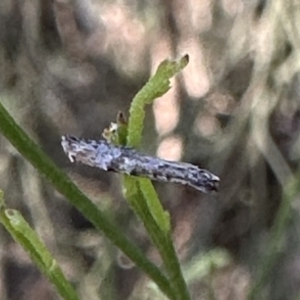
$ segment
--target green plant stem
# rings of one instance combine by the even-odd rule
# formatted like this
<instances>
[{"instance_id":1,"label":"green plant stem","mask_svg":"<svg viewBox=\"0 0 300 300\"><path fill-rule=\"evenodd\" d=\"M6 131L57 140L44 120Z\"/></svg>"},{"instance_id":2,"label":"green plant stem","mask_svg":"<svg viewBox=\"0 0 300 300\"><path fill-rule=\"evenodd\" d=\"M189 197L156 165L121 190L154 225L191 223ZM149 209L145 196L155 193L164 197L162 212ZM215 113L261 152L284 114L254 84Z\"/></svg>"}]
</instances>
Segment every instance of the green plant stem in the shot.
<instances>
[{"instance_id":1,"label":"green plant stem","mask_svg":"<svg viewBox=\"0 0 300 300\"><path fill-rule=\"evenodd\" d=\"M76 207L96 228L104 233L106 237L122 251L159 286L162 292L166 294L171 299L176 299L173 291L168 280L162 272L151 262L146 258L140 250L121 233L120 229L109 221L92 201L80 191L74 183L61 171L54 164L32 140L27 135L14 120L0 102L0 130L11 143L37 170L47 178L60 193L68 199L70 203Z\"/></svg>"},{"instance_id":2,"label":"green plant stem","mask_svg":"<svg viewBox=\"0 0 300 300\"><path fill-rule=\"evenodd\" d=\"M170 282L177 299L184 300L190 299L189 293L186 285L171 237L170 221L169 214L165 212L150 181L143 179L135 179L128 176L124 176L124 184L126 192L126 197L129 203L135 212L141 219L152 241L159 251L168 274ZM170 88L170 78L183 69L188 63L188 54L176 60L166 60L161 63L153 77L151 77L144 87L137 93L131 103L127 131L127 146L134 147L139 147L142 135L145 112L144 106L151 103L157 98L166 93Z\"/></svg>"},{"instance_id":3,"label":"green plant stem","mask_svg":"<svg viewBox=\"0 0 300 300\"><path fill-rule=\"evenodd\" d=\"M169 277L171 285L176 295L176 299L185 300L191 299L184 279L175 249L173 244L170 230L166 231L162 230L157 223L147 205L147 201L139 187L139 181L144 179L138 179L125 175L123 179L126 190L126 197L130 205L136 214L142 221L153 243L157 248L160 254Z\"/></svg>"}]
</instances>

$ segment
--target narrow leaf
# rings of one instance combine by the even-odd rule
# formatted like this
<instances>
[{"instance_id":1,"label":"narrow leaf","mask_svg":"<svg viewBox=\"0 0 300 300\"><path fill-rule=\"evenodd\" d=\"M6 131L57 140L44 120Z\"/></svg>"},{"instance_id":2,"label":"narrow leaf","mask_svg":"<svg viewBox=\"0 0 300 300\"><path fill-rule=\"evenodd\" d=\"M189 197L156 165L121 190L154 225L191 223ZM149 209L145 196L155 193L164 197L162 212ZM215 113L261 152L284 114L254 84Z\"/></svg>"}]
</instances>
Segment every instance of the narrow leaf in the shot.
<instances>
[{"instance_id":1,"label":"narrow leaf","mask_svg":"<svg viewBox=\"0 0 300 300\"><path fill-rule=\"evenodd\" d=\"M76 292L70 283L68 282L59 266L46 247L35 232L29 225L18 211L11 209L5 209L3 204L1 205L0 216L0 221L13 237L15 241L19 243L23 248L30 256L44 275L53 283L59 293L64 299L71 300L80 300ZM4 203L2 198L1 203Z\"/></svg>"},{"instance_id":2,"label":"narrow leaf","mask_svg":"<svg viewBox=\"0 0 300 300\"><path fill-rule=\"evenodd\" d=\"M188 64L188 55L186 55L181 58L174 61L166 60L161 63L158 68L157 71L153 77L151 77L144 87L138 92L131 103L129 120L128 124L128 128L127 145L133 147L139 147L143 129L143 125L145 114L144 107L146 104L150 104L157 98L161 96L167 92L170 88L170 78L172 77L181 70Z\"/></svg>"}]
</instances>

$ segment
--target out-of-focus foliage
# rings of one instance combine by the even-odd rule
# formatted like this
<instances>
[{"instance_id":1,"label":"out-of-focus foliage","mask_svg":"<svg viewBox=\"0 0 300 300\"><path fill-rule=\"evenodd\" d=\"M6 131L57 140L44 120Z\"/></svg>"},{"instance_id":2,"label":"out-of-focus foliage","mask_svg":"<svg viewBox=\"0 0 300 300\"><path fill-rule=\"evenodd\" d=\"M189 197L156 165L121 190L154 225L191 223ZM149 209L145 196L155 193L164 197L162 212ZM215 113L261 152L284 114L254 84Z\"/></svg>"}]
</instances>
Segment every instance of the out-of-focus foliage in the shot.
<instances>
[{"instance_id":1,"label":"out-of-focus foliage","mask_svg":"<svg viewBox=\"0 0 300 300\"><path fill-rule=\"evenodd\" d=\"M60 167L66 171L83 191L133 238L150 258L157 262L157 255L146 238L143 227L133 216L122 196L119 176L80 166L71 166L62 152L60 145L60 135L68 133L99 139L103 130L115 117L118 111L126 112L133 97L164 57L189 53L190 61L179 80L175 81L168 94L158 99L147 113L142 150L151 154L157 153L166 158L194 162L221 176L220 193L214 197L206 196L183 186L161 184L156 185L164 205L170 212L175 244L188 277L192 299L296 299L300 294L299 260L300 252L299 227L299 200L297 196L297 187L299 151L299 131L300 7L296 0L256 1L235 0L171 1L92 1L66 0L26 1L6 0L0 2L0 69L1 101L23 128ZM4 190L9 206L22 211L52 251L65 273L77 286L82 299L162 299L160 295L126 258L95 233L91 225L58 194L39 175L14 149L4 138L0 137L0 188ZM43 277L39 275L28 259L3 231L1 231L1 299L55 299L55 294ZM204 263L204 259L216 247L223 250ZM226 257L222 264L217 263L219 257Z\"/></svg>"}]
</instances>

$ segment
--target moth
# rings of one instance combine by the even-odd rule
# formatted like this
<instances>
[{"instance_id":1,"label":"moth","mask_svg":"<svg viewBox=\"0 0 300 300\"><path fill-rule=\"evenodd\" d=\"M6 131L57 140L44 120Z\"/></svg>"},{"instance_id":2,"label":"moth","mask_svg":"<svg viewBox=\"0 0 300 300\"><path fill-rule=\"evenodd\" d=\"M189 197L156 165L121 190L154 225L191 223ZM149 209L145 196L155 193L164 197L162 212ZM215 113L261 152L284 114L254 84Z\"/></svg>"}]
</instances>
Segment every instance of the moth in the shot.
<instances>
[{"instance_id":1,"label":"moth","mask_svg":"<svg viewBox=\"0 0 300 300\"><path fill-rule=\"evenodd\" d=\"M149 156L140 153L133 148L122 146L117 146L105 140L94 141L96 140L80 139L71 135L66 135L62 137L61 144L65 153L71 162L78 162L107 171L112 171L126 174L134 176L139 176L163 182L170 182L178 183L190 186L204 193L210 193L218 190L219 181L219 177L206 170L189 163L164 160L157 157Z\"/></svg>"}]
</instances>

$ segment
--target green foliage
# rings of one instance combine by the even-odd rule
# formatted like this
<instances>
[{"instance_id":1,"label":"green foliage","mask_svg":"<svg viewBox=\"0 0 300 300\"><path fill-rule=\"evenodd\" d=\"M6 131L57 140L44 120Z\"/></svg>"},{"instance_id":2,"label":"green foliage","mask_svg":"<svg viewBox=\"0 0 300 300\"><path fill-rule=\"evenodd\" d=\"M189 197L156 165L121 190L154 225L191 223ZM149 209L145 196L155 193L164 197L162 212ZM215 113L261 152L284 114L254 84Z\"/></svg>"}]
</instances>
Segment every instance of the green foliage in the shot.
<instances>
[{"instance_id":1,"label":"green foliage","mask_svg":"<svg viewBox=\"0 0 300 300\"><path fill-rule=\"evenodd\" d=\"M181 271L179 262L172 242L170 226L170 216L163 208L155 190L150 180L143 178L136 178L124 175L123 182L125 190L125 195L129 203L135 212L141 219L150 236L152 241L160 253L169 276L171 285L176 294L179 299L190 299L189 294ZM137 94L134 98L131 105L127 131L127 146L131 146L138 147L140 143L142 135L145 113L144 108L146 104L151 104L155 99L168 91L170 87L169 79L186 66L188 62L188 57L187 55L176 61L165 60L160 64L156 73ZM119 140L123 139L121 133Z\"/></svg>"},{"instance_id":2,"label":"green foliage","mask_svg":"<svg viewBox=\"0 0 300 300\"><path fill-rule=\"evenodd\" d=\"M170 88L170 78L172 77L181 70L188 64L188 55L186 55L176 61L165 60L161 63L158 68L156 73L136 95L133 100L131 104L130 111L130 117L128 125L127 145L133 147L139 147L142 134L144 117L145 117L144 106L147 104L151 104L153 100L161 96L167 92Z\"/></svg>"},{"instance_id":3,"label":"green foliage","mask_svg":"<svg viewBox=\"0 0 300 300\"><path fill-rule=\"evenodd\" d=\"M168 277L151 262L145 256L138 248L123 235L118 227L109 221L93 202L81 192L73 182L61 171L55 165L28 136L9 114L0 102L0 130L12 144L37 170L47 178L60 193L64 196L99 230L153 280L164 294L170 299L190 299L171 237L169 213L165 212L150 181L145 179L124 176L123 180L126 196L130 205L142 221L153 243L160 252ZM153 102L153 100L167 92L170 87L169 79L188 64L188 55L176 61L165 60L159 67L156 73L136 96L131 104L128 126L119 117L118 122L119 127L118 138L114 141L123 145L126 141L128 146L139 146L143 128L144 114L144 106ZM60 294L66 299L77 299L76 294L71 286L65 279L61 271L48 251L35 233L17 211L4 208L3 200L0 219L2 223L15 239L30 255L35 263L56 287Z\"/></svg>"},{"instance_id":4,"label":"green foliage","mask_svg":"<svg viewBox=\"0 0 300 300\"><path fill-rule=\"evenodd\" d=\"M139 249L122 234L120 228L110 222L92 201L80 191L76 185L59 169L55 165L43 152L38 145L34 143L9 114L0 102L0 130L15 147L37 170L47 178L60 193L68 199L70 203L80 211L98 230L103 232L107 238L111 241L139 267L151 278L156 282L162 291L172 299L173 293L166 277L153 263L149 261Z\"/></svg>"},{"instance_id":5,"label":"green foliage","mask_svg":"<svg viewBox=\"0 0 300 300\"><path fill-rule=\"evenodd\" d=\"M11 209L5 209L3 194L0 195L0 221L16 242L20 244L27 252L35 263L43 273L54 285L63 298L69 300L80 300L71 284L68 282L63 274L61 269L44 244L39 238L36 233L24 219L18 211Z\"/></svg>"}]
</instances>

